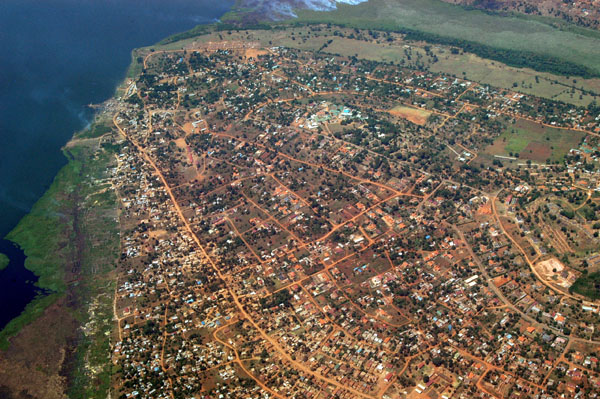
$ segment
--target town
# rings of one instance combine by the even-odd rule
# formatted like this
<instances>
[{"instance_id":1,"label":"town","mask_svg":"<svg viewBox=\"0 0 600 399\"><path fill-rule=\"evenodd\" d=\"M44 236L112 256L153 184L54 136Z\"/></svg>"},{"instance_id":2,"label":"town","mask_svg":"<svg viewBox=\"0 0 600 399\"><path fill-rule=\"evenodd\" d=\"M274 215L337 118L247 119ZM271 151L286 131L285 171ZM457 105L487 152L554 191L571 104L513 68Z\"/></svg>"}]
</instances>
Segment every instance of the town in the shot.
<instances>
[{"instance_id":1,"label":"town","mask_svg":"<svg viewBox=\"0 0 600 399\"><path fill-rule=\"evenodd\" d=\"M111 145L118 164L109 172L120 202L121 254L114 303L116 324L111 351L114 392L122 398L596 398L600 390L600 330L600 105L578 106L407 66L321 52L307 51L234 37L222 31L186 43L183 48L156 49L141 56L142 73L127 82L113 119L116 134ZM368 36L368 32L348 30L345 34Z\"/></svg>"}]
</instances>

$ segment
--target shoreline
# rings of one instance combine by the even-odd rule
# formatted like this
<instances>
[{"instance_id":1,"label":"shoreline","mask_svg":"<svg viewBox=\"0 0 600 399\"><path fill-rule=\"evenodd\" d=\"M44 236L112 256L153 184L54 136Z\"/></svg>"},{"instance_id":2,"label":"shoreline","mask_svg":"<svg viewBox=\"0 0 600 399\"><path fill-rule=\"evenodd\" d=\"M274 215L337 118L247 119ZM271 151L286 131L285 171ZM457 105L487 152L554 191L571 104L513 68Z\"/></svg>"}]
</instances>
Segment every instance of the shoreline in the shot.
<instances>
[{"instance_id":1,"label":"shoreline","mask_svg":"<svg viewBox=\"0 0 600 399\"><path fill-rule=\"evenodd\" d=\"M113 274L119 257L120 234L117 193L113 189L102 187L120 146L115 127L107 122L107 116L115 112L114 108L126 89L127 80L141 72L135 70L137 53L147 51L158 43L147 46L132 48L130 62L109 97L101 103L92 105L93 115L85 126L75 131L61 149L65 161L46 190L4 238L24 254L18 267L38 280L32 285L36 295L0 331L0 387L8 382L9 367L2 367L16 347L37 359L36 349L24 343L30 342L44 346L43 352L62 353L57 366L47 375L40 373L43 369L22 365L21 374L26 369L44 380L55 374L61 381L60 386L69 397L103 397L101 392L109 392L111 363L104 357L110 354L111 333L113 329L112 297L116 288ZM31 392L37 391L45 397L44 385L28 387ZM52 322L61 320L59 325L49 326ZM211 23L198 26L209 27L216 25Z\"/></svg>"},{"instance_id":2,"label":"shoreline","mask_svg":"<svg viewBox=\"0 0 600 399\"><path fill-rule=\"evenodd\" d=\"M0 271L1 271L8 267L10 262L10 260L8 256L3 253L0 253Z\"/></svg>"},{"instance_id":3,"label":"shoreline","mask_svg":"<svg viewBox=\"0 0 600 399\"><path fill-rule=\"evenodd\" d=\"M37 298L46 294L45 291L36 285L38 278L32 271L24 267L24 262L26 257L21 247L15 243L7 239L2 239L0 242L0 250L2 254L2 264L0 264L0 270L2 278L6 287L0 292L1 302L6 304L5 311L1 316L2 325L2 329L6 328L13 319L19 316L22 311L18 314L14 313L15 308L25 307Z\"/></svg>"},{"instance_id":4,"label":"shoreline","mask_svg":"<svg viewBox=\"0 0 600 399\"><path fill-rule=\"evenodd\" d=\"M86 107L93 109L92 117L82 128L74 132L69 139L60 149L64 157L65 163L58 171L48 188L44 192L36 201L28 212L9 231L2 239L13 244L24 254L24 258L17 267L21 267L32 274L36 279L33 285L36 295L25 305L20 313L15 316L4 325L0 327L0 352L8 347L10 338L14 337L24 327L40 316L42 312L56 301L64 292L64 287L58 285L57 279L52 279L52 283L46 280L56 273L60 275L58 280L63 279L60 270L53 270L43 269L31 264L30 256L40 256L35 253L30 254L26 253L35 250L35 246L27 243L22 234L23 230L27 230L27 220L42 204L44 199L53 193L64 178L62 175L75 159L69 148L76 146L80 140L85 139L86 133L92 132L100 117L107 112L111 102L118 101L119 91L124 88L132 67L135 63L134 55L136 51L145 47L131 49L131 61L119 82L115 85L111 96L99 104L90 104ZM8 262L4 268L0 267L0 273L4 271L13 260L7 256ZM53 299L45 299L52 295ZM0 255L7 255L0 252Z\"/></svg>"},{"instance_id":5,"label":"shoreline","mask_svg":"<svg viewBox=\"0 0 600 399\"><path fill-rule=\"evenodd\" d=\"M119 82L114 86L113 93L110 97L98 104L89 104L85 107L93 110L92 116L81 129L75 131L68 140L60 149L64 157L65 163L60 168L48 187L27 212L7 233L2 239L11 243L24 253L24 258L17 267L22 268L31 273L36 279L33 285L35 291L51 290L44 294L38 293L22 308L21 312L13 317L4 325L0 327L0 352L8 347L10 338L18 334L19 330L41 315L44 310L55 302L57 298L50 300L44 300L44 298L53 294L62 295L61 291L55 291L48 287L40 285L39 281L42 276L47 276L57 271L42 270L34 266L28 265L29 254L27 256L28 246L23 244L15 234L27 218L31 215L42 200L54 187L62 172L74 159L68 148L80 141L87 132L91 132L98 119L107 109L111 101L118 100L119 90L124 88L127 80L131 78L130 74L135 65L135 52L156 45L157 43L148 46L131 49L131 60ZM7 256L8 262L4 267L0 267L0 274L12 263L11 258L0 251L0 256ZM197 25L200 26L209 26L213 24ZM182 33L176 33L166 38L177 35Z\"/></svg>"}]
</instances>

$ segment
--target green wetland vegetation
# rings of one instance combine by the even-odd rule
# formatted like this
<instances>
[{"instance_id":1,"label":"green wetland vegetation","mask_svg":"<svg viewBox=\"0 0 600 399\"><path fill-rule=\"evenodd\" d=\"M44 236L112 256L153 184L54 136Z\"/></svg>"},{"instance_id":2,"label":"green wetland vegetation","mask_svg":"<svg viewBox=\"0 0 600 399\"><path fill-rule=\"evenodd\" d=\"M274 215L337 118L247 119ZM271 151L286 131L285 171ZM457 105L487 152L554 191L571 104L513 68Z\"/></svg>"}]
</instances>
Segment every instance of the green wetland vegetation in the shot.
<instances>
[{"instance_id":1,"label":"green wetland vegetation","mask_svg":"<svg viewBox=\"0 0 600 399\"><path fill-rule=\"evenodd\" d=\"M66 201L63 193L72 192L80 179L78 176L79 162L71 161L61 170L48 190L38 201L31 210L9 234L7 238L16 243L23 249L27 257L25 267L39 276L38 287L50 291L49 295L38 297L28 305L21 315L9 322L0 333L0 349L8 347L8 338L16 334L21 328L40 316L44 309L56 301L66 290L63 271L65 258L68 254L69 247L62 245L62 238L69 227L63 219L64 210L70 205Z\"/></svg>"},{"instance_id":2,"label":"green wetland vegetation","mask_svg":"<svg viewBox=\"0 0 600 399\"><path fill-rule=\"evenodd\" d=\"M19 316L11 321L0 333L0 350L9 347L9 339L42 315L47 308L58 301L62 302L60 317L77 320L78 324L86 327L83 331L72 331L76 344L70 348L73 353L70 390L68 396L72 398L96 398L106 397L110 379L109 343L112 326L112 295L114 291L114 281L112 275L118 258L119 242L119 229L117 217L117 200L115 192L104 181L108 168L115 162L114 154L120 150L120 145L114 142L102 143L100 139L89 140L93 137L108 135L111 131L107 124L99 123L75 136L80 141L63 150L70 161L60 171L49 189L7 237L21 247L27 256L25 266L39 277L37 285L48 293L33 300ZM57 345L54 341L47 345Z\"/></svg>"},{"instance_id":3,"label":"green wetland vegetation","mask_svg":"<svg viewBox=\"0 0 600 399\"><path fill-rule=\"evenodd\" d=\"M0 253L0 270L1 270L7 267L9 263L9 258L4 254Z\"/></svg>"}]
</instances>

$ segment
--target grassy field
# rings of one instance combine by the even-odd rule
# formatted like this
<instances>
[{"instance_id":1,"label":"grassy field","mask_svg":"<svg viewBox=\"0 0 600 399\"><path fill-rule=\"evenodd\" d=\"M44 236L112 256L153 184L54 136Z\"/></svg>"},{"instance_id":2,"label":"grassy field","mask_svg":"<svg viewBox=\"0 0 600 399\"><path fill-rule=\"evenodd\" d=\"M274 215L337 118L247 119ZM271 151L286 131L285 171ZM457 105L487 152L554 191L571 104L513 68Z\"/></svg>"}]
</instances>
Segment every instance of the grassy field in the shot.
<instances>
[{"instance_id":1,"label":"grassy field","mask_svg":"<svg viewBox=\"0 0 600 399\"><path fill-rule=\"evenodd\" d=\"M575 79L544 72L539 72L532 69L511 67L497 61L488 60L469 53L453 54L447 46L430 46L432 52L437 58L437 62L432 62L432 57L427 57L424 48L424 43L419 46L409 42L382 43L368 42L333 36L333 40L322 52L351 56L357 53L360 58L386 62L403 63L403 65L411 65L404 51L404 45L411 45L411 56L412 60L419 59L428 70L449 75L454 75L481 83L534 95L577 105L585 106L592 102L596 97L593 93L600 93L600 79ZM291 39L284 44L289 47L311 47L305 49L316 49L326 42L327 37L320 40L294 43Z\"/></svg>"},{"instance_id":2,"label":"grassy field","mask_svg":"<svg viewBox=\"0 0 600 399\"><path fill-rule=\"evenodd\" d=\"M0 270L1 270L7 267L9 263L9 258L4 254L0 253Z\"/></svg>"},{"instance_id":3,"label":"grassy field","mask_svg":"<svg viewBox=\"0 0 600 399\"><path fill-rule=\"evenodd\" d=\"M535 123L524 120L519 120L513 125L509 125L506 129L485 152L491 155L513 156L523 160L531 160L539 163L560 161L569 150L577 147L584 136L582 132L571 131L563 129L544 127Z\"/></svg>"},{"instance_id":4,"label":"grassy field","mask_svg":"<svg viewBox=\"0 0 600 399\"><path fill-rule=\"evenodd\" d=\"M522 129L513 129L509 128L501 137L501 140L505 141L504 150L510 155L515 155L521 153L529 143L531 141L535 139L531 137L530 132Z\"/></svg>"},{"instance_id":5,"label":"grassy field","mask_svg":"<svg viewBox=\"0 0 600 399\"><path fill-rule=\"evenodd\" d=\"M368 2L353 6L338 4L338 10L330 12L321 12L306 10L298 11L298 22L318 22L342 24L353 27L390 30L404 28L449 38L477 43L495 48L505 49L543 54L586 67L600 74L600 41L596 35L583 34L581 30L568 30L556 28L547 23L531 18L502 16L490 14L477 10L470 10L436 0L369 0Z\"/></svg>"},{"instance_id":6,"label":"grassy field","mask_svg":"<svg viewBox=\"0 0 600 399\"><path fill-rule=\"evenodd\" d=\"M409 42L379 43L362 41L333 36L333 40L322 52L349 56L357 54L361 58L378 61L399 63L412 66L404 51L404 45L411 45L411 59L420 59L424 67L434 72L457 76L484 84L517 91L524 93L581 106L586 106L598 97L593 93L600 93L600 79L575 79L544 72L539 72L532 69L511 67L497 61L488 60L469 53L453 54L447 46L430 46L432 52L437 58L437 62L432 62L432 58L427 56L424 48L425 42L417 46ZM316 49L326 42L327 37L320 40L303 42L283 41L285 46L309 49Z\"/></svg>"},{"instance_id":7,"label":"grassy field","mask_svg":"<svg viewBox=\"0 0 600 399\"><path fill-rule=\"evenodd\" d=\"M600 79L576 79L533 70L528 68L519 68L511 67L496 61L484 59L473 54L463 53L455 55L447 51L441 52L437 50L439 62L429 65L429 69L435 72L440 72L445 74L461 76L467 79L494 86L572 104L579 106L586 106L599 97L593 93L600 93Z\"/></svg>"},{"instance_id":8,"label":"grassy field","mask_svg":"<svg viewBox=\"0 0 600 399\"><path fill-rule=\"evenodd\" d=\"M584 275L577 279L570 288L571 292L577 293L587 297L593 299L593 300L600 299L600 272L596 272L590 274Z\"/></svg>"}]
</instances>

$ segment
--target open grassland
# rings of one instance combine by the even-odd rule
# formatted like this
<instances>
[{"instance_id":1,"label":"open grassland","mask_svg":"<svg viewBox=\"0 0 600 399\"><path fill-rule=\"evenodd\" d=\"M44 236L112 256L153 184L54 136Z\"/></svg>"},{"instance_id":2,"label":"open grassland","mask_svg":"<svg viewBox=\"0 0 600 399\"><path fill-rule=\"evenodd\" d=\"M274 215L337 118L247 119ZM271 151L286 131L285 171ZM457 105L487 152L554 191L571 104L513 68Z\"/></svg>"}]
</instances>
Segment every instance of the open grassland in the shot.
<instances>
[{"instance_id":1,"label":"open grassland","mask_svg":"<svg viewBox=\"0 0 600 399\"><path fill-rule=\"evenodd\" d=\"M436 56L436 62L433 57L427 55L424 49L427 43L416 43L408 41L396 41L389 43L368 42L340 37L331 37L332 41L322 51L328 53L350 56L356 55L360 58L384 62L392 62L410 66L419 67L412 60L419 60L419 64L429 70L475 81L480 83L517 91L580 106L586 106L597 98L596 93L600 93L600 79L590 79L574 78L552 74L547 72L539 72L529 68L518 68L509 66L500 62L482 58L474 54L462 52L456 54L450 51L450 47L437 45L430 46L430 54ZM305 47L312 46L316 50L328 41L324 38L315 42L294 43L291 39L285 44L289 47ZM410 51L405 51L408 45Z\"/></svg>"},{"instance_id":2,"label":"open grassland","mask_svg":"<svg viewBox=\"0 0 600 399\"><path fill-rule=\"evenodd\" d=\"M427 43L396 40L390 43L369 42L334 36L331 41L322 51L328 53L349 56L356 55L360 58L384 62L392 62L414 67L422 66L432 71L455 76L498 87L517 91L584 107L596 99L595 93L600 93L600 79L590 79L574 78L536 71L529 68L518 68L509 66L500 62L482 58L474 54L465 52L455 53L451 52L450 47L438 45L430 46L430 57L424 49ZM315 41L288 40L284 42L287 47L310 49L317 50L329 40L325 37ZM410 60L420 60L418 64ZM435 62L431 54L437 58ZM409 51L405 51L408 45Z\"/></svg>"},{"instance_id":3,"label":"open grassland","mask_svg":"<svg viewBox=\"0 0 600 399\"><path fill-rule=\"evenodd\" d=\"M373 29L394 30L408 29L440 37L473 43L499 49L539 54L583 66L596 74L600 74L600 40L594 35L584 35L578 30L561 30L532 18L528 18L496 15L449 4L436 0L372 0L355 6L339 4L337 11L325 12L302 10L298 12L298 22L315 23L319 22L341 24L352 27Z\"/></svg>"},{"instance_id":4,"label":"open grassland","mask_svg":"<svg viewBox=\"0 0 600 399\"><path fill-rule=\"evenodd\" d=\"M513 125L509 125L506 130L484 151L491 155L495 155L515 157L525 160L530 160L542 163L549 161L552 162L560 161L568 152L571 148L577 148L585 134L580 132L542 126L532 122L520 119Z\"/></svg>"},{"instance_id":5,"label":"open grassland","mask_svg":"<svg viewBox=\"0 0 600 399\"><path fill-rule=\"evenodd\" d=\"M560 76L545 72L539 72L529 68L517 68L508 66L500 62L484 59L473 54L466 53L452 54L448 51L438 49L434 49L438 55L438 62L430 64L428 67L431 71L454 75L481 83L553 100L561 101L579 106L586 106L598 98L596 93L600 93L600 79L585 79Z\"/></svg>"}]
</instances>

